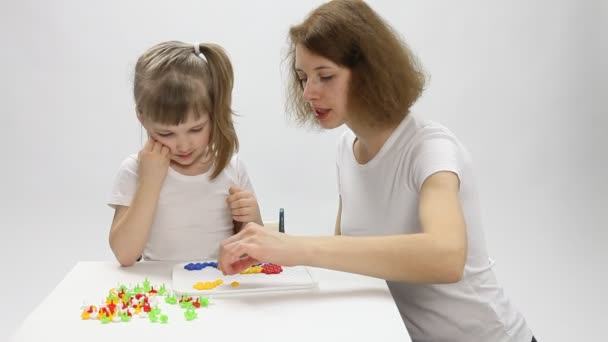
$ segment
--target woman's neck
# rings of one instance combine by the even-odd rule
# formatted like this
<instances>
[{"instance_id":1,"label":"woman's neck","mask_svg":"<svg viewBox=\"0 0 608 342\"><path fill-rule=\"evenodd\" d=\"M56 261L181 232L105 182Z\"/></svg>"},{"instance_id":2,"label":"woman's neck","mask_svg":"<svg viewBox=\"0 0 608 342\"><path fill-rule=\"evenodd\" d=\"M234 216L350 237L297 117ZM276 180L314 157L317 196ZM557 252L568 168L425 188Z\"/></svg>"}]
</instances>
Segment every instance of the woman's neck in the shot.
<instances>
[{"instance_id":1,"label":"woman's neck","mask_svg":"<svg viewBox=\"0 0 608 342\"><path fill-rule=\"evenodd\" d=\"M353 150L355 158L359 164L366 164L376 156L393 132L400 123L396 123L386 127L377 128L363 127L363 125L360 127L348 125L353 132L357 136L353 145Z\"/></svg>"}]
</instances>

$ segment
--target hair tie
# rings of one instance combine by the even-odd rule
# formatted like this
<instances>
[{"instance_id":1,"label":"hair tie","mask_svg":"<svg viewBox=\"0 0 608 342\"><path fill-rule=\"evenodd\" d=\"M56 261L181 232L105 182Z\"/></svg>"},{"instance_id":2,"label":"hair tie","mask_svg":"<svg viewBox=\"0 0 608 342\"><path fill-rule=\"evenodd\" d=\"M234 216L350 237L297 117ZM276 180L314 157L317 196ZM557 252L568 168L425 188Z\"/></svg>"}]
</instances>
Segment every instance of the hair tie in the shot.
<instances>
[{"instance_id":1,"label":"hair tie","mask_svg":"<svg viewBox=\"0 0 608 342\"><path fill-rule=\"evenodd\" d=\"M200 43L195 43L194 46L194 51L195 55L196 55L201 58L206 62L207 62L207 60L205 56L200 50Z\"/></svg>"}]
</instances>

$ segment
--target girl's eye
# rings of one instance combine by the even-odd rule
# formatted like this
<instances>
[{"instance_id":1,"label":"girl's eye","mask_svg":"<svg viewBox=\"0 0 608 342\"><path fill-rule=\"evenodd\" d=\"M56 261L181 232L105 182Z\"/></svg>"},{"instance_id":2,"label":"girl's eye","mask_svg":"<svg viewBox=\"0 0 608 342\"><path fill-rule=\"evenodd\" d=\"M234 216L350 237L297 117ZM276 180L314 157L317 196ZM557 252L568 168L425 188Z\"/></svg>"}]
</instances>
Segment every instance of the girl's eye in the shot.
<instances>
[{"instance_id":1,"label":"girl's eye","mask_svg":"<svg viewBox=\"0 0 608 342\"><path fill-rule=\"evenodd\" d=\"M195 128L191 129L191 132L198 132L202 131L203 128L201 127L197 128Z\"/></svg>"},{"instance_id":2,"label":"girl's eye","mask_svg":"<svg viewBox=\"0 0 608 342\"><path fill-rule=\"evenodd\" d=\"M173 134L171 133L156 133L160 136L163 137L167 137Z\"/></svg>"}]
</instances>

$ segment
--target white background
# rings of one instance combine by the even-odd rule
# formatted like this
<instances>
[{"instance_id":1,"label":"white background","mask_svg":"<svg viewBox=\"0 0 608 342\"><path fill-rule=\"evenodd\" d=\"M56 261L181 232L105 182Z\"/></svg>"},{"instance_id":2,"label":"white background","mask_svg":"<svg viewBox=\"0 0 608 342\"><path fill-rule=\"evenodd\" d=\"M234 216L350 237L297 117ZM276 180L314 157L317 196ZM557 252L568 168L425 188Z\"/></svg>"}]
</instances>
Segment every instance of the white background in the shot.
<instances>
[{"instance_id":1,"label":"white background","mask_svg":"<svg viewBox=\"0 0 608 342\"><path fill-rule=\"evenodd\" d=\"M0 259L3 267L0 294L0 340L4 340L79 260L114 260L106 241L113 210L105 206L116 170L124 157L139 150L141 132L133 110L131 83L133 64L145 49L163 40L219 42L230 53L235 69L234 109L238 112L237 129L242 144L241 155L246 162L266 219L276 219L280 206L286 209L286 231L304 236L332 233L337 205L334 157L335 143L342 129L326 132L299 130L284 115L284 55L288 26L300 22L320 1L100 1L3 1L0 5L0 156ZM389 1L370 1L371 5L399 31L421 60L431 78L426 91L415 107L417 115L441 122L457 134L473 154L480 190L489 250L496 262L497 276L518 308L522 311L540 341L604 340L603 326L608 320L608 268L607 264L608 154L608 99L608 3L604 1Z\"/></svg>"}]
</instances>

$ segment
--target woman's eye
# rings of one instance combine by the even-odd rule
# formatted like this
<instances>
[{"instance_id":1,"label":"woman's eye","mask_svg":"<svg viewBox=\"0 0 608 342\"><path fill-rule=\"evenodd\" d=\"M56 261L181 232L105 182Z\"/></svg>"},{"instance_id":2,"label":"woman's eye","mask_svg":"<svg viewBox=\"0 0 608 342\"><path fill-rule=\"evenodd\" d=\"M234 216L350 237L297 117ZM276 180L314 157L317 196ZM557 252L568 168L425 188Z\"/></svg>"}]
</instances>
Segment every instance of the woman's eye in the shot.
<instances>
[{"instance_id":1,"label":"woman's eye","mask_svg":"<svg viewBox=\"0 0 608 342\"><path fill-rule=\"evenodd\" d=\"M334 76L332 75L330 76L323 76L319 78L323 81L327 81L331 80Z\"/></svg>"}]
</instances>

